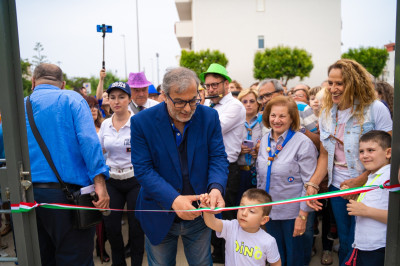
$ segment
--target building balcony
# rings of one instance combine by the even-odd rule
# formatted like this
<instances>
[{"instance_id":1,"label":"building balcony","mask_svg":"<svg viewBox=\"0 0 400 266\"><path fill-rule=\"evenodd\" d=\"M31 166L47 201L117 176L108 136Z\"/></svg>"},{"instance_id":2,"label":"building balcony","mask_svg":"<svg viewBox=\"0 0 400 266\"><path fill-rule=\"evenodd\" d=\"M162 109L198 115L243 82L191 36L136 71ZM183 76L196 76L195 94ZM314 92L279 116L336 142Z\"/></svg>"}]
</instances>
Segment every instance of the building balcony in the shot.
<instances>
[{"instance_id":1,"label":"building balcony","mask_svg":"<svg viewBox=\"0 0 400 266\"><path fill-rule=\"evenodd\" d=\"M175 0L175 4L178 12L178 15L181 21L192 20L192 0Z\"/></svg>"},{"instance_id":2,"label":"building balcony","mask_svg":"<svg viewBox=\"0 0 400 266\"><path fill-rule=\"evenodd\" d=\"M190 50L191 48L191 44L193 36L193 25L192 21L181 21L175 23L175 32L176 36L181 48Z\"/></svg>"}]
</instances>

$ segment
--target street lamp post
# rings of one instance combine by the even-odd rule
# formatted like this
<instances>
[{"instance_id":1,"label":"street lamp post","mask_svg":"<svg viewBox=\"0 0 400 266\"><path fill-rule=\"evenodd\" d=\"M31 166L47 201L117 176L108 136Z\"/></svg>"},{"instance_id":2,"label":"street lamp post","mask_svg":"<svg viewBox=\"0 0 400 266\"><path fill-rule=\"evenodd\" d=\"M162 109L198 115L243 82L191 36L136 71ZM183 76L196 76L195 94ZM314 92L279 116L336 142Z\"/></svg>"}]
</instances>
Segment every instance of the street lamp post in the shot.
<instances>
[{"instance_id":1,"label":"street lamp post","mask_svg":"<svg viewBox=\"0 0 400 266\"><path fill-rule=\"evenodd\" d=\"M160 84L159 77L159 53L156 53L157 63L157 84L159 85Z\"/></svg>"},{"instance_id":2,"label":"street lamp post","mask_svg":"<svg viewBox=\"0 0 400 266\"><path fill-rule=\"evenodd\" d=\"M125 36L124 34L120 35L123 37L124 49L124 57L125 73L125 79L127 79L127 70L126 55L126 49Z\"/></svg>"},{"instance_id":3,"label":"street lamp post","mask_svg":"<svg viewBox=\"0 0 400 266\"><path fill-rule=\"evenodd\" d=\"M136 0L136 9L137 25L137 44L138 50L137 48L138 52L138 71L139 73L141 69L140 64L140 52L139 35L139 26L138 9L138 0Z\"/></svg>"}]
</instances>

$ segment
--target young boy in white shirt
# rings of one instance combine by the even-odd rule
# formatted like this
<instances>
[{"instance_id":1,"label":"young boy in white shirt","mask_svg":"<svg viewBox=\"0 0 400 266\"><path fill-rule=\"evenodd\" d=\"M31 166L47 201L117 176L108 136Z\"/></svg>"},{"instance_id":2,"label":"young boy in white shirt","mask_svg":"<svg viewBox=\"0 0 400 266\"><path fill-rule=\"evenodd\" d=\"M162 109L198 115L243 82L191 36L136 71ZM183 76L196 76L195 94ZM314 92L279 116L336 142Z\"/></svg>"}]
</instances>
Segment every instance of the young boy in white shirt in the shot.
<instances>
[{"instance_id":1,"label":"young boy in white shirt","mask_svg":"<svg viewBox=\"0 0 400 266\"><path fill-rule=\"evenodd\" d=\"M264 266L267 260L271 266L280 266L281 262L276 240L270 235L259 227L268 223L271 206L265 207L254 207L239 209L237 213L237 219L233 220L223 220L217 219L213 213L207 212L203 212L205 222L208 227L216 231L217 237L226 239L225 252L225 265L260 265ZM259 189L253 188L246 191L241 198L240 206L252 205L270 202L272 201L270 196L266 191ZM210 207L210 200L208 194L203 194L199 197L203 207Z\"/></svg>"},{"instance_id":2,"label":"young boy in white shirt","mask_svg":"<svg viewBox=\"0 0 400 266\"><path fill-rule=\"evenodd\" d=\"M348 254L345 265L364 266L375 266L384 265L384 260L385 252L389 194L388 190L382 189L376 189L365 193L361 193L356 201L351 199L347 205L347 209L350 215L356 216L355 235L353 246L353 251ZM365 185L381 185L390 179L391 138L391 135L383 131L374 130L365 134L360 138L359 151L359 158L366 170L371 172Z\"/></svg>"}]
</instances>

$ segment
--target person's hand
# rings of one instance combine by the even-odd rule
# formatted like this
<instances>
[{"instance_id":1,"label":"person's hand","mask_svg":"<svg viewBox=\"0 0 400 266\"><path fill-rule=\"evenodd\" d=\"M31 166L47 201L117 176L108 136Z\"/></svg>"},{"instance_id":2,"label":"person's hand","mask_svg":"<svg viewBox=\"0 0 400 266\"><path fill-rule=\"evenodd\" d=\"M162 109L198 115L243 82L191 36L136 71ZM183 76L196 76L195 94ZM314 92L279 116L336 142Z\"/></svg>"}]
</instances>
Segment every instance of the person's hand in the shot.
<instances>
[{"instance_id":1,"label":"person's hand","mask_svg":"<svg viewBox=\"0 0 400 266\"><path fill-rule=\"evenodd\" d=\"M344 181L340 184L340 189L347 189L357 187L361 187L365 184L365 180L361 178L359 177L348 179ZM343 196L341 197L348 200L353 200L357 199L358 195L359 194L355 194L351 195Z\"/></svg>"},{"instance_id":2,"label":"person's hand","mask_svg":"<svg viewBox=\"0 0 400 266\"><path fill-rule=\"evenodd\" d=\"M296 217L295 222L293 234L293 237L295 237L303 235L306 229L306 226L307 220L304 220L299 217Z\"/></svg>"},{"instance_id":3,"label":"person's hand","mask_svg":"<svg viewBox=\"0 0 400 266\"><path fill-rule=\"evenodd\" d=\"M256 159L258 155L258 150L257 152L255 148L253 148L252 150L251 148L250 155L255 159Z\"/></svg>"},{"instance_id":4,"label":"person's hand","mask_svg":"<svg viewBox=\"0 0 400 266\"><path fill-rule=\"evenodd\" d=\"M210 197L208 193L203 193L205 194L202 194L199 196L200 202L201 203L199 207L206 207L204 208L210 207Z\"/></svg>"},{"instance_id":5,"label":"person's hand","mask_svg":"<svg viewBox=\"0 0 400 266\"><path fill-rule=\"evenodd\" d=\"M349 215L358 216L365 216L367 212L368 207L364 204L360 202L358 202L354 200L350 200L348 204L347 205L347 210Z\"/></svg>"},{"instance_id":6,"label":"person's hand","mask_svg":"<svg viewBox=\"0 0 400 266\"><path fill-rule=\"evenodd\" d=\"M255 148L256 154L260 153L259 152L260 144L261 140L258 140L256 145Z\"/></svg>"},{"instance_id":7,"label":"person's hand","mask_svg":"<svg viewBox=\"0 0 400 266\"><path fill-rule=\"evenodd\" d=\"M241 154L246 154L250 153L251 149L246 146L242 144L241 147Z\"/></svg>"},{"instance_id":8,"label":"person's hand","mask_svg":"<svg viewBox=\"0 0 400 266\"><path fill-rule=\"evenodd\" d=\"M317 200L310 200L305 203L308 205L308 206L316 211L318 211L322 210L323 203L322 203ZM306 195L316 195L318 192L319 191L315 188L311 186L308 186L306 191Z\"/></svg>"},{"instance_id":9,"label":"person's hand","mask_svg":"<svg viewBox=\"0 0 400 266\"><path fill-rule=\"evenodd\" d=\"M174 201L172 204L172 208L176 211L177 216L184 220L193 220L198 217L201 213L199 212L185 212L181 210L191 210L196 208L192 205L192 202L197 200L199 198L195 195L179 195Z\"/></svg>"},{"instance_id":10,"label":"person's hand","mask_svg":"<svg viewBox=\"0 0 400 266\"><path fill-rule=\"evenodd\" d=\"M104 80L106 76L106 70L105 69L101 69L100 72L100 80Z\"/></svg>"},{"instance_id":11,"label":"person's hand","mask_svg":"<svg viewBox=\"0 0 400 266\"><path fill-rule=\"evenodd\" d=\"M93 205L97 208L102 208L107 209L109 208L109 204L110 198L108 194L106 186L104 177L101 175L95 177L94 182L95 191L98 197L98 200L96 201L92 201Z\"/></svg>"},{"instance_id":12,"label":"person's hand","mask_svg":"<svg viewBox=\"0 0 400 266\"><path fill-rule=\"evenodd\" d=\"M217 207L221 208L225 207L225 203L220 191L217 189L212 189L209 194L210 200L210 209L213 210ZM215 214L221 212L215 211L217 212L212 212Z\"/></svg>"}]
</instances>

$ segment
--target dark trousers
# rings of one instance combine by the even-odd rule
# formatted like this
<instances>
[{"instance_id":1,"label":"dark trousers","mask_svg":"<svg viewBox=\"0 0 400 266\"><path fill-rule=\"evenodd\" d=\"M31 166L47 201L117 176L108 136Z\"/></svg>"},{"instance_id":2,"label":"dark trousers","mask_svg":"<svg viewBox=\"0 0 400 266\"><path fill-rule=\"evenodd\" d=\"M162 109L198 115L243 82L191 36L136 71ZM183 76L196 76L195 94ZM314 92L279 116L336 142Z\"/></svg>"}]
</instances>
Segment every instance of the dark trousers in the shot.
<instances>
[{"instance_id":1,"label":"dark trousers","mask_svg":"<svg viewBox=\"0 0 400 266\"><path fill-rule=\"evenodd\" d=\"M240 184L240 170L238 165L235 161L235 163L230 163L229 167L229 171L226 189L224 198L226 207L236 206L237 200L237 196L239 192ZM237 211L235 210L233 211L226 211L222 212L222 215L223 219L228 220L232 220L237 218Z\"/></svg>"},{"instance_id":2,"label":"dark trousers","mask_svg":"<svg viewBox=\"0 0 400 266\"><path fill-rule=\"evenodd\" d=\"M110 208L115 209L123 209L126 202L128 210L134 210L136 205L137 198L140 188L139 184L134 177L124 180L118 180L111 178L106 181L107 189L110 199ZM124 250L124 245L121 227L121 223L123 212L119 211L112 211L110 215L104 218L105 227L106 227L107 236L111 246L112 256L112 266L125 266L126 264ZM142 265L144 249L144 234L141 228L139 221L137 220L133 211L127 211L129 228L129 236L131 248L131 265Z\"/></svg>"},{"instance_id":3,"label":"dark trousers","mask_svg":"<svg viewBox=\"0 0 400 266\"><path fill-rule=\"evenodd\" d=\"M272 220L266 223L266 229L269 234L275 238L281 258L282 266L304 266L304 235L302 236L293 237L293 233L294 229L295 219L289 220Z\"/></svg>"},{"instance_id":4,"label":"dark trousers","mask_svg":"<svg viewBox=\"0 0 400 266\"><path fill-rule=\"evenodd\" d=\"M330 231L331 227L331 220L334 219L331 207L330 199L325 199L327 200L323 200L324 204L322 210L321 209L322 215L322 234L321 236L322 240L322 244L323 250L325 250L332 251L333 243L333 241L328 239L327 236Z\"/></svg>"},{"instance_id":5,"label":"dark trousers","mask_svg":"<svg viewBox=\"0 0 400 266\"><path fill-rule=\"evenodd\" d=\"M239 192L240 184L240 170L238 165L236 162L229 165L229 171L226 189L225 190L225 194L224 198L226 207L236 206L237 200L237 196ZM216 231L212 231L211 243L214 248L213 255L220 256L224 257L225 249L225 240L222 238L217 238L215 232ZM226 211L222 212L222 218L225 220L231 220L237 218L237 211L236 210L232 211Z\"/></svg>"},{"instance_id":6,"label":"dark trousers","mask_svg":"<svg viewBox=\"0 0 400 266\"><path fill-rule=\"evenodd\" d=\"M380 249L369 251L356 250L356 252L354 249L350 251L345 261L346 262L350 259L353 254L353 253L357 252L353 257L350 265L353 265L353 261L357 262L356 263L355 266L384 266L385 250L385 248L380 248ZM346 264L341 264L344 265Z\"/></svg>"},{"instance_id":7,"label":"dark trousers","mask_svg":"<svg viewBox=\"0 0 400 266\"><path fill-rule=\"evenodd\" d=\"M94 237L95 233L95 227L83 230L73 228L73 213L69 210L61 210L42 208L36 208L36 215L42 265L57 266L83 265L90 266L94 265L93 260ZM34 197L36 202L41 203L62 203L69 204L63 192L59 189L34 188Z\"/></svg>"}]
</instances>

